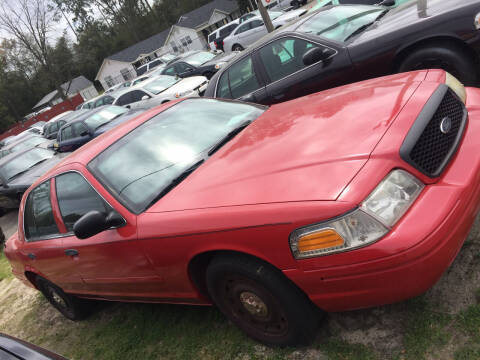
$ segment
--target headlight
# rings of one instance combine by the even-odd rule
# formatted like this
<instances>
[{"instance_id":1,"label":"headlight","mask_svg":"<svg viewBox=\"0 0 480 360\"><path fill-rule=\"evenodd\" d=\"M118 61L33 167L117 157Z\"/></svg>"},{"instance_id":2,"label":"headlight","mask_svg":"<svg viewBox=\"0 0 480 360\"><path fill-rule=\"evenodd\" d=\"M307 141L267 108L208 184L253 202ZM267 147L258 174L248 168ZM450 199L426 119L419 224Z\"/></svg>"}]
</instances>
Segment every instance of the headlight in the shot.
<instances>
[{"instance_id":1,"label":"headlight","mask_svg":"<svg viewBox=\"0 0 480 360\"><path fill-rule=\"evenodd\" d=\"M295 230L290 236L290 245L295 259L301 259L350 250L368 245L382 238L395 224L410 207L421 192L424 186L419 180L404 170L394 170L380 183L361 205L360 207L349 213L328 221L308 226Z\"/></svg>"},{"instance_id":2,"label":"headlight","mask_svg":"<svg viewBox=\"0 0 480 360\"><path fill-rule=\"evenodd\" d=\"M216 70L218 70L222 68L226 63L227 65L227 62L220 62L216 64L214 65L216 66L214 66Z\"/></svg>"},{"instance_id":3,"label":"headlight","mask_svg":"<svg viewBox=\"0 0 480 360\"><path fill-rule=\"evenodd\" d=\"M446 79L445 83L451 90L455 92L457 96L461 99L464 104L466 103L466 93L464 85L456 78L452 75L450 73L446 72Z\"/></svg>"},{"instance_id":4,"label":"headlight","mask_svg":"<svg viewBox=\"0 0 480 360\"><path fill-rule=\"evenodd\" d=\"M176 98L180 98L188 95L192 93L194 91L190 90L186 90L188 91L181 92L177 92L175 95Z\"/></svg>"}]
</instances>

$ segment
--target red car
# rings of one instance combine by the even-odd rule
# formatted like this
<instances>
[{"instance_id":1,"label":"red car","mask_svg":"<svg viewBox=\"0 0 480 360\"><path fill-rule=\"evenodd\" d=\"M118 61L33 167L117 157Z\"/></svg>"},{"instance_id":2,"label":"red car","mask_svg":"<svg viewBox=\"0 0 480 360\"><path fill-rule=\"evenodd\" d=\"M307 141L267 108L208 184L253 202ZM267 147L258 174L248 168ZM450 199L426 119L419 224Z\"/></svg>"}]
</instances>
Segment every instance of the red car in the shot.
<instances>
[{"instance_id":1,"label":"red car","mask_svg":"<svg viewBox=\"0 0 480 360\"><path fill-rule=\"evenodd\" d=\"M480 192L480 89L466 88L441 69L393 75L337 88L267 108L242 102L197 98L174 102L148 111L93 140L42 177L24 194L19 213L19 233L8 240L5 250L14 274L26 284L38 288L57 309L70 319L80 319L83 313L81 298L204 305L215 304L232 321L252 337L270 345L292 345L312 341L319 318L316 310L337 311L363 308L399 301L422 293L432 286L455 258L478 211Z\"/></svg>"}]
</instances>

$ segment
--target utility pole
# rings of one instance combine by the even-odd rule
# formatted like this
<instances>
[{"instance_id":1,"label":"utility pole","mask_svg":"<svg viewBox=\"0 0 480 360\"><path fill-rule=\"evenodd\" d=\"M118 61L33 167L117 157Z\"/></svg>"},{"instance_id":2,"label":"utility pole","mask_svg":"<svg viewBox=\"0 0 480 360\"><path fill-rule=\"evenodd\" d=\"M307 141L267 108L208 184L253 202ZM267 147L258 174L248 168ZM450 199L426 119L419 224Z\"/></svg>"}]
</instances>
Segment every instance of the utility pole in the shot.
<instances>
[{"instance_id":1,"label":"utility pole","mask_svg":"<svg viewBox=\"0 0 480 360\"><path fill-rule=\"evenodd\" d=\"M274 28L270 18L269 14L264 5L262 0L258 1L258 0L257 1L258 8L266 27L268 32L270 33L270 32L274 31Z\"/></svg>"}]
</instances>

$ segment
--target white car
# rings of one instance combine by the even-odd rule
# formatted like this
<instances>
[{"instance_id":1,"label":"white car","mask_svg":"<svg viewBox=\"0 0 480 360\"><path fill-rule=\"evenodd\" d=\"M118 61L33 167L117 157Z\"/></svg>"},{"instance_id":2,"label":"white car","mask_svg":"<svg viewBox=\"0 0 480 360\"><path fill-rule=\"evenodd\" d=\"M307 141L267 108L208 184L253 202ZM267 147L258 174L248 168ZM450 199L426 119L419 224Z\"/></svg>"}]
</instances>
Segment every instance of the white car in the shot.
<instances>
[{"instance_id":1,"label":"white car","mask_svg":"<svg viewBox=\"0 0 480 360\"><path fill-rule=\"evenodd\" d=\"M223 46L221 42L225 38L230 35L235 28L238 27L239 23L239 19L237 19L217 29L208 35L208 44L211 50L223 50Z\"/></svg>"},{"instance_id":2,"label":"white car","mask_svg":"<svg viewBox=\"0 0 480 360\"><path fill-rule=\"evenodd\" d=\"M268 33L265 25L260 15L258 15L247 20L239 26L227 37L223 40L224 44L223 46L225 52L236 51L241 51ZM285 25L290 22L294 21L307 12L307 9L300 9L287 12L275 11L269 11L270 18L275 29ZM256 12L251 12L254 14L259 14Z\"/></svg>"},{"instance_id":3,"label":"white car","mask_svg":"<svg viewBox=\"0 0 480 360\"><path fill-rule=\"evenodd\" d=\"M208 85L208 79L203 76L194 76L186 78L181 78L165 75L160 75L144 82L134 87L112 94L115 98L113 105L122 106L129 108L150 108L179 98L188 97L198 97L205 91Z\"/></svg>"}]
</instances>

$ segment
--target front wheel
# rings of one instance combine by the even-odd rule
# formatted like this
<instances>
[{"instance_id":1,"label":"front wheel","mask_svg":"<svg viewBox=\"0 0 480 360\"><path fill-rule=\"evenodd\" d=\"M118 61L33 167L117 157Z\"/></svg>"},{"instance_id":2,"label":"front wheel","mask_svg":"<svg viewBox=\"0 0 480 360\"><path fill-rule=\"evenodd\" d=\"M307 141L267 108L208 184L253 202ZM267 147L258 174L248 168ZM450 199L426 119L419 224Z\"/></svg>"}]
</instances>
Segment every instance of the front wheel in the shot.
<instances>
[{"instance_id":1,"label":"front wheel","mask_svg":"<svg viewBox=\"0 0 480 360\"><path fill-rule=\"evenodd\" d=\"M473 59L460 47L451 45L445 46L439 44L435 46L430 46L419 49L406 56L400 65L397 71L402 72L425 69L442 69L450 73L467 86L477 85L477 71Z\"/></svg>"},{"instance_id":2,"label":"front wheel","mask_svg":"<svg viewBox=\"0 0 480 360\"><path fill-rule=\"evenodd\" d=\"M232 51L242 51L245 49L239 44L235 44L234 46L233 44Z\"/></svg>"},{"instance_id":3,"label":"front wheel","mask_svg":"<svg viewBox=\"0 0 480 360\"><path fill-rule=\"evenodd\" d=\"M53 306L68 319L75 321L83 319L87 315L86 308L86 303L74 296L67 294L59 287L45 279L38 276L36 282L38 288L49 302Z\"/></svg>"},{"instance_id":4,"label":"front wheel","mask_svg":"<svg viewBox=\"0 0 480 360\"><path fill-rule=\"evenodd\" d=\"M245 256L223 255L214 258L208 267L206 276L208 291L213 301L224 314L234 323L251 337L267 345L282 346L292 346L300 344L307 344L313 341L319 320L317 310L307 297L277 269L270 265Z\"/></svg>"}]
</instances>

